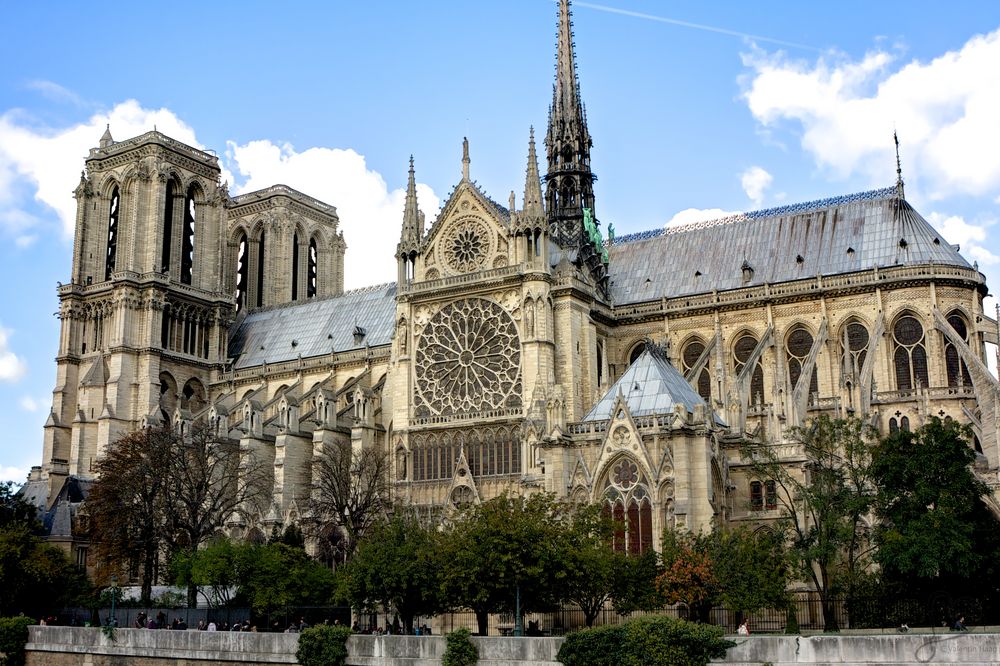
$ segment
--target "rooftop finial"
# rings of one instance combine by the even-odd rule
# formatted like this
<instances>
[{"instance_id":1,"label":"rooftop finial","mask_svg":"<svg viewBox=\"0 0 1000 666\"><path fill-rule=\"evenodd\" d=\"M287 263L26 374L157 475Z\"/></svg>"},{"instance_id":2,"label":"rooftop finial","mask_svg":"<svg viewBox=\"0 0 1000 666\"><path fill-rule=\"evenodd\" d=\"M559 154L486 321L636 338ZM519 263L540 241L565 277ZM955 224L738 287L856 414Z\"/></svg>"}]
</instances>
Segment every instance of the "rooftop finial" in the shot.
<instances>
[{"instance_id":1,"label":"rooftop finial","mask_svg":"<svg viewBox=\"0 0 1000 666\"><path fill-rule=\"evenodd\" d=\"M896 170L897 176L896 187L898 194L901 199L905 199L904 189L904 185L902 177L899 149L899 142L896 130L894 129L893 135L895 146L897 168Z\"/></svg>"},{"instance_id":2,"label":"rooftop finial","mask_svg":"<svg viewBox=\"0 0 1000 666\"><path fill-rule=\"evenodd\" d=\"M469 143L467 137L463 137L463 156L462 160L463 180L469 180L470 176L469 167L471 161L469 155Z\"/></svg>"},{"instance_id":3,"label":"rooftop finial","mask_svg":"<svg viewBox=\"0 0 1000 666\"><path fill-rule=\"evenodd\" d=\"M526 179L524 193L524 211L528 216L544 217L544 209L540 178L537 163L533 126L532 125L529 135L529 146L526 171Z\"/></svg>"},{"instance_id":4,"label":"rooftop finial","mask_svg":"<svg viewBox=\"0 0 1000 666\"><path fill-rule=\"evenodd\" d=\"M110 132L110 124L108 123L105 131L100 139L99 144L99 148L107 148L114 144L114 141Z\"/></svg>"}]
</instances>

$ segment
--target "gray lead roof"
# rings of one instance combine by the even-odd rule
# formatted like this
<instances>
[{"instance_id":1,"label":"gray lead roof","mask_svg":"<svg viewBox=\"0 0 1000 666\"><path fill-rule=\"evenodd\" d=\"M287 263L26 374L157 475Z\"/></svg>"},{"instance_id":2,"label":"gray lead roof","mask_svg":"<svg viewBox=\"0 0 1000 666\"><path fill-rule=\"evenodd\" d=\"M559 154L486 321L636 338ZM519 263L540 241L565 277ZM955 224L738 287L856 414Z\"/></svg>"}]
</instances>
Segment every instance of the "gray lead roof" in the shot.
<instances>
[{"instance_id":1,"label":"gray lead roof","mask_svg":"<svg viewBox=\"0 0 1000 666\"><path fill-rule=\"evenodd\" d=\"M609 268L612 296L616 305L751 286L895 266L937 263L972 268L966 260L891 187L885 189L732 216L725 219L619 237L609 249ZM744 281L743 262L753 269L751 280Z\"/></svg>"},{"instance_id":2,"label":"gray lead roof","mask_svg":"<svg viewBox=\"0 0 1000 666\"><path fill-rule=\"evenodd\" d=\"M695 406L704 402L679 371L674 368L659 349L647 344L646 349L627 369L583 419L583 421L603 421L611 418L619 392L623 397L632 416L673 413L676 404L682 404L689 413L693 412Z\"/></svg>"},{"instance_id":3,"label":"gray lead roof","mask_svg":"<svg viewBox=\"0 0 1000 666\"><path fill-rule=\"evenodd\" d=\"M345 292L339 296L289 304L251 312L236 328L229 341L229 356L237 359L234 365L236 369L268 363L277 363L296 359L300 354L303 358L371 346L385 345L390 342L394 327L396 283L388 283ZM354 340L355 326L365 329L366 336L359 346Z\"/></svg>"}]
</instances>

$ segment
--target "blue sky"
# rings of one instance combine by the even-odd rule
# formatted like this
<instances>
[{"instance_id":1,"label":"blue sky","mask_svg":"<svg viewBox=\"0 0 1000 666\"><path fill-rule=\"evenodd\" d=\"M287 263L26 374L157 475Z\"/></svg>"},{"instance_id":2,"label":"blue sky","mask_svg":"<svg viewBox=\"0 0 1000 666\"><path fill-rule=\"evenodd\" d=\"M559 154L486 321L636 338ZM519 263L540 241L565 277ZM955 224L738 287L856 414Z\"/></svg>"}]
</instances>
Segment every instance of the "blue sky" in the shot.
<instances>
[{"instance_id":1,"label":"blue sky","mask_svg":"<svg viewBox=\"0 0 1000 666\"><path fill-rule=\"evenodd\" d=\"M552 0L270 3L104 3L16 3L6 8L0 36L0 275L0 478L22 479L29 466L40 463L42 432L54 380L58 331L56 283L69 275L74 188L88 147L95 146L107 122L118 140L153 128L218 153L233 194L282 181L337 206L348 247L347 287L392 279L408 157L415 156L421 208L432 218L440 201L459 179L462 136L470 137L473 177L499 202L523 188L528 127L544 128L554 69L556 7ZM992 2L670 2L646 0L575 2L574 15L580 81L592 133L598 216L621 234L708 217L890 185L895 179L892 130L899 130L908 199L996 283L1000 278L1000 121L1000 3Z\"/></svg>"}]
</instances>

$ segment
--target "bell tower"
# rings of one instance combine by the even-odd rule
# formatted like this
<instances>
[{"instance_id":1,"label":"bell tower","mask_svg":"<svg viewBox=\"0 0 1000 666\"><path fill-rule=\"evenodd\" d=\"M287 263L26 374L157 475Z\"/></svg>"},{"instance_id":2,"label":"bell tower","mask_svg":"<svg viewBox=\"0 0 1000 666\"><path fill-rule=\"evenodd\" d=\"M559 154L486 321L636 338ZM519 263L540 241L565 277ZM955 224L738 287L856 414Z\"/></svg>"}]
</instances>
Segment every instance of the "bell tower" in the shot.
<instances>
[{"instance_id":1,"label":"bell tower","mask_svg":"<svg viewBox=\"0 0 1000 666\"><path fill-rule=\"evenodd\" d=\"M212 372L225 362L228 320L232 317L234 301L223 289L225 208L229 199L226 189L219 184L220 169L216 157L154 131L117 143L108 129L86 159L86 168L74 193L77 209L70 282L59 287L61 329L53 403L45 428L42 476L49 479L49 498L53 498L67 475L89 477L108 444L125 433L148 423L190 418L208 406L207 388Z\"/></svg>"}]
</instances>

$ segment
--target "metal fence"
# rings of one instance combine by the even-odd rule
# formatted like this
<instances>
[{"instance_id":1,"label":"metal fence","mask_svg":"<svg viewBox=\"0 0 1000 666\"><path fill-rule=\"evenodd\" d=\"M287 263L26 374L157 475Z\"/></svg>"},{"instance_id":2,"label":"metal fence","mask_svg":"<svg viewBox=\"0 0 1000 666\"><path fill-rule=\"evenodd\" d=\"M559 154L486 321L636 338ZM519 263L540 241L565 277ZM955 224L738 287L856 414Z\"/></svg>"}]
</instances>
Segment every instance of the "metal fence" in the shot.
<instances>
[{"instance_id":1,"label":"metal fence","mask_svg":"<svg viewBox=\"0 0 1000 666\"><path fill-rule=\"evenodd\" d=\"M110 608L93 609L77 608L63 609L55 618L57 624L76 626L106 624L114 616L119 627L137 627L139 615L157 623L157 628L172 628L175 620L183 621L189 630L197 629L200 621L205 626L214 621L219 631L229 631L236 624L248 623L257 631L283 632L293 626L298 627L302 621L309 625L341 623L351 625L351 611L349 607L335 606L306 606L276 609L265 613L254 613L250 608L161 608L117 607L113 615ZM164 625L159 627L158 619Z\"/></svg>"}]
</instances>

